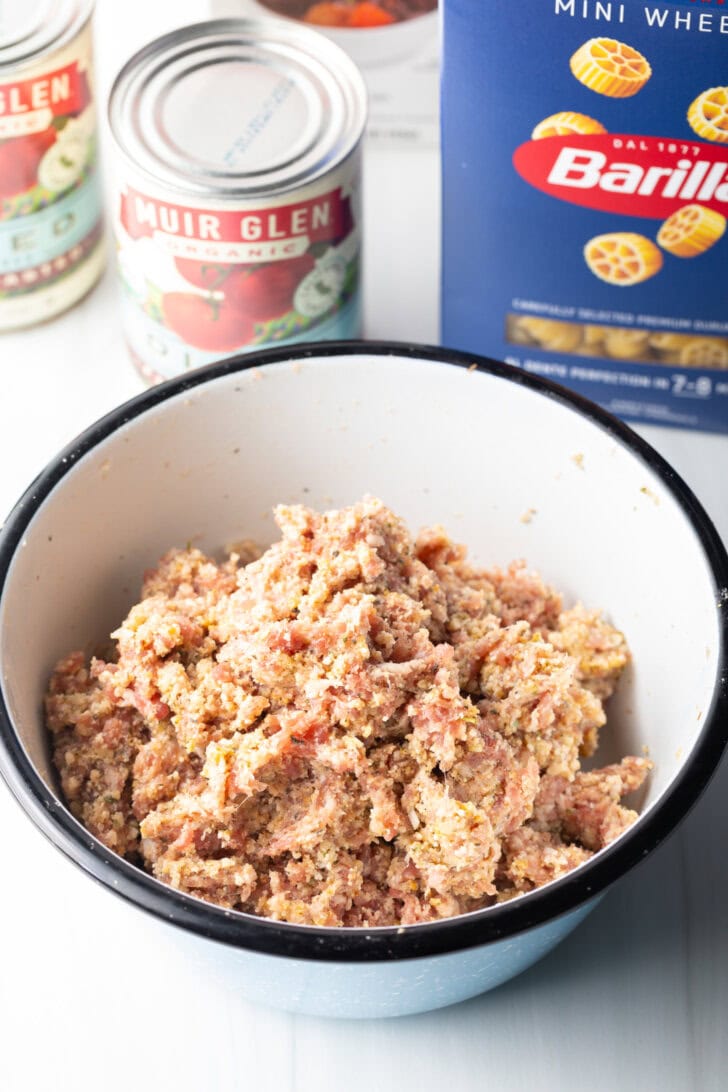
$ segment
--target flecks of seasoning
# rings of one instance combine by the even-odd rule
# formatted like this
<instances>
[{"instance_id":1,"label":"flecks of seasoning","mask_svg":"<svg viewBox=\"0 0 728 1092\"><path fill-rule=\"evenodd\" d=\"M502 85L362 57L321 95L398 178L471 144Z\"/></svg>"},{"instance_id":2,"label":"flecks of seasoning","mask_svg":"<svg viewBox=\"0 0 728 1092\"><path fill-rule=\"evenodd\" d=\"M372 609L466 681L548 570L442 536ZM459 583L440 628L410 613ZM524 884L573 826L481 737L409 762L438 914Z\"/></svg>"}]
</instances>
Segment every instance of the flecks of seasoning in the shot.
<instances>
[{"instance_id":1,"label":"flecks of seasoning","mask_svg":"<svg viewBox=\"0 0 728 1092\"><path fill-rule=\"evenodd\" d=\"M240 452L240 447L235 447L233 450L233 454L237 456Z\"/></svg>"},{"instance_id":2,"label":"flecks of seasoning","mask_svg":"<svg viewBox=\"0 0 728 1092\"><path fill-rule=\"evenodd\" d=\"M698 710L696 716L696 720L699 722L702 718L703 714L703 710Z\"/></svg>"},{"instance_id":3,"label":"flecks of seasoning","mask_svg":"<svg viewBox=\"0 0 728 1092\"><path fill-rule=\"evenodd\" d=\"M52 535L48 535L47 538L47 540L49 543L53 541L53 537Z\"/></svg>"},{"instance_id":4,"label":"flecks of seasoning","mask_svg":"<svg viewBox=\"0 0 728 1092\"><path fill-rule=\"evenodd\" d=\"M100 473L102 478L106 478L110 472L111 466L111 462L108 458L103 461L100 467Z\"/></svg>"},{"instance_id":5,"label":"flecks of seasoning","mask_svg":"<svg viewBox=\"0 0 728 1092\"><path fill-rule=\"evenodd\" d=\"M476 372L478 367L477 363L473 363L467 368L467 372L470 373Z\"/></svg>"},{"instance_id":6,"label":"flecks of seasoning","mask_svg":"<svg viewBox=\"0 0 728 1092\"><path fill-rule=\"evenodd\" d=\"M520 518L520 523L527 524L531 523L534 517L537 513L537 508L530 507L522 514Z\"/></svg>"},{"instance_id":7,"label":"flecks of seasoning","mask_svg":"<svg viewBox=\"0 0 728 1092\"><path fill-rule=\"evenodd\" d=\"M646 486L642 486L640 489L640 493L650 498L657 506L660 503L659 498L653 491Z\"/></svg>"},{"instance_id":8,"label":"flecks of seasoning","mask_svg":"<svg viewBox=\"0 0 728 1092\"><path fill-rule=\"evenodd\" d=\"M584 460L584 453L578 452L571 456L571 459L574 463L579 469L583 470L585 469Z\"/></svg>"},{"instance_id":9,"label":"flecks of seasoning","mask_svg":"<svg viewBox=\"0 0 728 1092\"><path fill-rule=\"evenodd\" d=\"M306 486L302 487L302 492L305 494L311 493L309 487L304 487Z\"/></svg>"}]
</instances>

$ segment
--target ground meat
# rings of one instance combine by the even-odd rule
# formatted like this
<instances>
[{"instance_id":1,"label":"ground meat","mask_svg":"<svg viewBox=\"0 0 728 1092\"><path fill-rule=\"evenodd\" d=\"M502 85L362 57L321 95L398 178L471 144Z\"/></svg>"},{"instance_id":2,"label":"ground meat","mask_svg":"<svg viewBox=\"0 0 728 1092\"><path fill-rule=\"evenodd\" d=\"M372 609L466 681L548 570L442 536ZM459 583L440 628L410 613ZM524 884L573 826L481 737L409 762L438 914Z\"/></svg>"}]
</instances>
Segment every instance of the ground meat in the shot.
<instances>
[{"instance_id":1,"label":"ground meat","mask_svg":"<svg viewBox=\"0 0 728 1092\"><path fill-rule=\"evenodd\" d=\"M58 663L46 695L46 716L64 794L75 815L109 848L141 864L163 882L221 906L302 924L368 926L411 923L456 915L522 894L567 873L624 831L637 817L620 800L642 784L651 764L637 757L586 773L580 759L594 752L605 717L603 703L630 657L623 636L596 612L562 609L561 597L522 563L488 570L474 568L440 527L422 532L414 543L405 525L379 501L369 498L349 508L320 514L299 505L275 510L282 538L259 556L248 545L218 564L194 549L170 551L144 579L141 598L114 634L115 657L105 662L75 653Z\"/></svg>"}]
</instances>

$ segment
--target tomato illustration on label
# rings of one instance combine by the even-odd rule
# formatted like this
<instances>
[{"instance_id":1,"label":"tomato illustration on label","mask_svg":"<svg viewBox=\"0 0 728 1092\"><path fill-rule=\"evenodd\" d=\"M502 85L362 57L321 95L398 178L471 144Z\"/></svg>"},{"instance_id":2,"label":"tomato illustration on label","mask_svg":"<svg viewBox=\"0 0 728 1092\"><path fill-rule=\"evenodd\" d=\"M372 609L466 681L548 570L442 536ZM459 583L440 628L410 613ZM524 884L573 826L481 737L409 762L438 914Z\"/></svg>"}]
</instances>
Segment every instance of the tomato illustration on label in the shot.
<instances>
[{"instance_id":1,"label":"tomato illustration on label","mask_svg":"<svg viewBox=\"0 0 728 1092\"><path fill-rule=\"evenodd\" d=\"M162 296L162 311L166 325L186 343L202 350L213 352L228 352L238 348L253 336L253 324L243 315L225 301L198 295L194 293L170 292Z\"/></svg>"},{"instance_id":2,"label":"tomato illustration on label","mask_svg":"<svg viewBox=\"0 0 728 1092\"><path fill-rule=\"evenodd\" d=\"M202 261L192 259L176 258L174 263L179 273L192 285L210 291L220 290L233 270L250 267L237 266L229 263L221 263Z\"/></svg>"},{"instance_id":3,"label":"tomato illustration on label","mask_svg":"<svg viewBox=\"0 0 728 1092\"><path fill-rule=\"evenodd\" d=\"M56 130L52 127L40 132L0 142L0 199L12 198L28 190L37 184L39 167L44 157L56 141Z\"/></svg>"},{"instance_id":4,"label":"tomato illustration on label","mask_svg":"<svg viewBox=\"0 0 728 1092\"><path fill-rule=\"evenodd\" d=\"M177 258L174 263L178 271L190 284L222 297L228 307L234 309L253 322L265 322L290 312L294 307L294 299L298 286L315 269L315 260L308 252L295 258L260 265L244 264L209 263ZM329 299L327 309L335 300Z\"/></svg>"},{"instance_id":5,"label":"tomato illustration on label","mask_svg":"<svg viewBox=\"0 0 728 1092\"><path fill-rule=\"evenodd\" d=\"M315 263L312 256L307 253L300 257L233 272L221 287L227 301L255 321L265 321L287 313L293 309L295 291L300 281L314 269Z\"/></svg>"}]
</instances>

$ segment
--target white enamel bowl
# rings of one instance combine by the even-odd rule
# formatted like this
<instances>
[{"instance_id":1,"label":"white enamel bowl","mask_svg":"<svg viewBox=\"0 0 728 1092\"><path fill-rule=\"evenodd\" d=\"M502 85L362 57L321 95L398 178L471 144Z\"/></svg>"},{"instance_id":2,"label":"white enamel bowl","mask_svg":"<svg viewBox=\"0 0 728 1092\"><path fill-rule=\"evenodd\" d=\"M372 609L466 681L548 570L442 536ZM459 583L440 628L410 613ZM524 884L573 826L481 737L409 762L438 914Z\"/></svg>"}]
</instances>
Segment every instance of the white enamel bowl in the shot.
<instances>
[{"instance_id":1,"label":"white enamel bowl","mask_svg":"<svg viewBox=\"0 0 728 1092\"><path fill-rule=\"evenodd\" d=\"M572 393L510 368L444 350L376 344L333 343L254 354L212 366L153 389L99 421L54 460L17 503L0 537L0 770L26 813L71 860L133 905L179 927L182 950L224 970L238 989L253 999L301 1011L346 1016L393 1015L435 1008L489 989L524 969L572 929L607 886L653 849L680 820L705 786L727 741L726 614L728 563L725 551L698 501L658 455L625 426ZM624 836L570 876L510 903L438 923L372 930L303 927L227 912L168 888L100 846L71 816L58 796L41 715L41 699L53 664L64 652L101 643L135 599L142 572L172 545L191 541L210 551L244 536L267 542L275 535L269 511L280 500L326 507L347 505L367 492L380 496L415 529L439 521L484 564L524 557L567 596L604 609L627 635L635 659L612 702L600 761L647 749L656 766L640 804L642 817Z\"/></svg>"}]
</instances>

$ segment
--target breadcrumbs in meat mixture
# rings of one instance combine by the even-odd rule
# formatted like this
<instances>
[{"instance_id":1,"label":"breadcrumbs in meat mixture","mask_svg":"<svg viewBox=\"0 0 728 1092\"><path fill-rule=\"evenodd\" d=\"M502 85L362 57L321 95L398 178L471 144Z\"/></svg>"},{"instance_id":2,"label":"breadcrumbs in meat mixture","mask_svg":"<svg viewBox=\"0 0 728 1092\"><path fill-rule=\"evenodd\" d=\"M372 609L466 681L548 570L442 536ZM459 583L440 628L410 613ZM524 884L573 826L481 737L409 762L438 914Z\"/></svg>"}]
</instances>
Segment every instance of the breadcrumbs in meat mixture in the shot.
<instances>
[{"instance_id":1,"label":"breadcrumbs in meat mixture","mask_svg":"<svg viewBox=\"0 0 728 1092\"><path fill-rule=\"evenodd\" d=\"M368 497L354 506L321 514L302 506L279 506L275 514L282 538L257 558L249 550L218 565L195 549L173 550L145 578L140 601L113 635L117 657L108 662L73 653L58 664L49 685L45 708L63 791L75 815L109 848L141 864L163 882L219 905L291 922L328 926L373 926L411 923L456 915L525 893L570 871L623 832L637 817L620 800L641 785L652 764L640 757L584 773L580 759L595 752L604 706L630 656L623 636L594 611L562 608L561 597L521 563L502 569L475 569L440 527L425 531L413 542L403 522L378 500Z\"/></svg>"}]
</instances>

